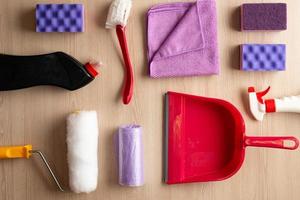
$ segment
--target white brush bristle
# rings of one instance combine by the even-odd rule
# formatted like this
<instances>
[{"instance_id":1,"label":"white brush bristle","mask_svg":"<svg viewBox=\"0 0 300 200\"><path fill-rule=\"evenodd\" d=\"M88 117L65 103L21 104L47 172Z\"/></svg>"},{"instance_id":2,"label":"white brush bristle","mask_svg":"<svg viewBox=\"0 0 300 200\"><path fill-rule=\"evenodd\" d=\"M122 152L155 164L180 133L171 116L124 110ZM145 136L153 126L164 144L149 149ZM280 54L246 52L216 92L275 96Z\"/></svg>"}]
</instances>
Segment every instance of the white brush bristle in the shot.
<instances>
[{"instance_id":1,"label":"white brush bristle","mask_svg":"<svg viewBox=\"0 0 300 200\"><path fill-rule=\"evenodd\" d=\"M81 111L70 114L67 119L67 144L68 150L67 154L69 169L69 185L72 192L79 193L88 193L93 191L96 189L98 181L98 124L97 115L96 111Z\"/></svg>"},{"instance_id":2,"label":"white brush bristle","mask_svg":"<svg viewBox=\"0 0 300 200\"><path fill-rule=\"evenodd\" d=\"M118 25L120 25L124 27L126 26L127 22L130 12L132 5L132 0L114 0L111 5L109 9L109 11L106 23L106 28L111 29L111 28L115 28Z\"/></svg>"}]
</instances>

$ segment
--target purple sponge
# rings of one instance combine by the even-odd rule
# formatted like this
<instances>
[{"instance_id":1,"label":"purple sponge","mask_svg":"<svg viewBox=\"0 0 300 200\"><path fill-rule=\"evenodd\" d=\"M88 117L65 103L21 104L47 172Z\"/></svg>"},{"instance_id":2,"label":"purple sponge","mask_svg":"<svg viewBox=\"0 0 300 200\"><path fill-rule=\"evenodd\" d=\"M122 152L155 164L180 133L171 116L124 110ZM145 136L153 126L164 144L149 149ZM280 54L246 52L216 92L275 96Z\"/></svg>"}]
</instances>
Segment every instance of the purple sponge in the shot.
<instances>
[{"instance_id":1,"label":"purple sponge","mask_svg":"<svg viewBox=\"0 0 300 200\"><path fill-rule=\"evenodd\" d=\"M285 70L286 50L286 48L284 44L244 44L240 46L241 58L241 70L248 71L281 71Z\"/></svg>"},{"instance_id":2,"label":"purple sponge","mask_svg":"<svg viewBox=\"0 0 300 200\"><path fill-rule=\"evenodd\" d=\"M37 4L36 9L36 31L39 32L84 32L84 9L82 4Z\"/></svg>"},{"instance_id":3,"label":"purple sponge","mask_svg":"<svg viewBox=\"0 0 300 200\"><path fill-rule=\"evenodd\" d=\"M243 4L241 7L241 30L247 31L256 30L286 30L287 28L287 5L284 3L255 3L251 4Z\"/></svg>"}]
</instances>

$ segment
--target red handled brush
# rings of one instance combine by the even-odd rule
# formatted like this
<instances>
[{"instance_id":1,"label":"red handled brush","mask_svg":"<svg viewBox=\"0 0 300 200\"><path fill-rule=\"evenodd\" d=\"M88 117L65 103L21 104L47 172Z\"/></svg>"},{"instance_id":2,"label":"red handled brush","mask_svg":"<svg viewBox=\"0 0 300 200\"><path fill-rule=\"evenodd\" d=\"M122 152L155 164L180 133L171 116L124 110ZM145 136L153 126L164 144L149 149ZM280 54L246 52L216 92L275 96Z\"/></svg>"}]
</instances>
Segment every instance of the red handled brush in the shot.
<instances>
[{"instance_id":1,"label":"red handled brush","mask_svg":"<svg viewBox=\"0 0 300 200\"><path fill-rule=\"evenodd\" d=\"M111 5L109 11L106 23L106 28L116 28L116 31L123 56L126 72L126 76L124 85L123 98L123 103L125 104L129 104L133 94L133 83L134 85L133 71L128 48L125 31L125 26L126 26L132 4L132 0L114 0Z\"/></svg>"}]
</instances>

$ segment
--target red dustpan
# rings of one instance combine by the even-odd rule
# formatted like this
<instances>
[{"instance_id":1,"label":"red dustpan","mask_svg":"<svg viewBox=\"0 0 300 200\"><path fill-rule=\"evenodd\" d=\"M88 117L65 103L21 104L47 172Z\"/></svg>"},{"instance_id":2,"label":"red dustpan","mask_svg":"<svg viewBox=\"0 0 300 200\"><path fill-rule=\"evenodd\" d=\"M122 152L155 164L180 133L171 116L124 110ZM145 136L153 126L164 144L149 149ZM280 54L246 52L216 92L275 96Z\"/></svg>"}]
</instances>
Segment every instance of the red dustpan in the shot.
<instances>
[{"instance_id":1,"label":"red dustpan","mask_svg":"<svg viewBox=\"0 0 300 200\"><path fill-rule=\"evenodd\" d=\"M245 135L245 123L239 111L231 104L223 100L189 95L171 92L166 93L166 131L165 182L169 184L192 182L220 181L229 178L237 172L243 163L246 146L277 148L293 150L297 148L299 144L298 140L293 137L250 137Z\"/></svg>"}]
</instances>

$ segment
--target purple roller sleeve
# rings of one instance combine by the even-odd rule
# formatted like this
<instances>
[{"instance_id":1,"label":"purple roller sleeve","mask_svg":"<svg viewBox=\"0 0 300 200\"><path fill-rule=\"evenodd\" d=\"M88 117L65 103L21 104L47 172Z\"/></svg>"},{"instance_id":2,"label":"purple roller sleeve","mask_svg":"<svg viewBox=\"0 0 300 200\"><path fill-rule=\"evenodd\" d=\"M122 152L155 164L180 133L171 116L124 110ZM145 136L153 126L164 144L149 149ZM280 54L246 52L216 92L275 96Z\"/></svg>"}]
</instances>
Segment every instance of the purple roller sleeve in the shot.
<instances>
[{"instance_id":1,"label":"purple roller sleeve","mask_svg":"<svg viewBox=\"0 0 300 200\"><path fill-rule=\"evenodd\" d=\"M282 71L286 69L286 46L283 44L244 44L240 46L241 50L241 70L248 71Z\"/></svg>"},{"instance_id":2,"label":"purple roller sleeve","mask_svg":"<svg viewBox=\"0 0 300 200\"><path fill-rule=\"evenodd\" d=\"M84 32L84 8L82 4L37 4L36 9L36 32Z\"/></svg>"},{"instance_id":3,"label":"purple roller sleeve","mask_svg":"<svg viewBox=\"0 0 300 200\"><path fill-rule=\"evenodd\" d=\"M120 127L116 137L117 141L116 143L117 145L118 157L119 173L119 184L126 186L142 186L144 183L144 170L143 153L142 130L141 126L137 125L126 125Z\"/></svg>"}]
</instances>

